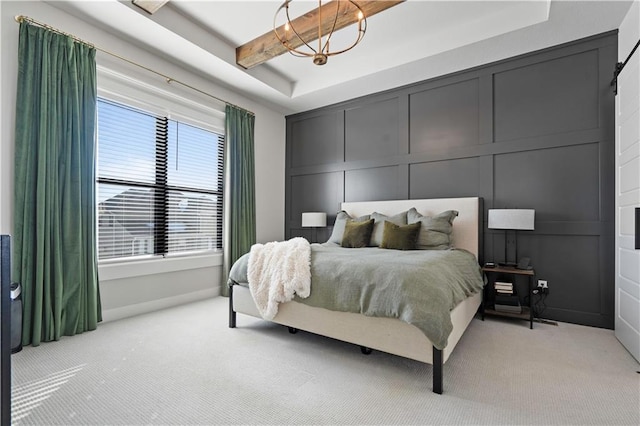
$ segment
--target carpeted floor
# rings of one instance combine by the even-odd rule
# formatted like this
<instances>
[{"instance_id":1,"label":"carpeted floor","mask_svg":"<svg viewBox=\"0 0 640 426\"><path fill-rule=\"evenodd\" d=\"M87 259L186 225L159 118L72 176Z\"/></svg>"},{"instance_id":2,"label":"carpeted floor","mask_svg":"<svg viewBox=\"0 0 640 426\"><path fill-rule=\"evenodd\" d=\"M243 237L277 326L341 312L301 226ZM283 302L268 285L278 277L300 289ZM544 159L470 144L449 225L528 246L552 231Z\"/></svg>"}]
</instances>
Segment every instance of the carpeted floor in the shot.
<instances>
[{"instance_id":1,"label":"carpeted floor","mask_svg":"<svg viewBox=\"0 0 640 426\"><path fill-rule=\"evenodd\" d=\"M302 332L291 336L285 328L238 314L238 329L227 329L227 299L216 298L102 325L96 331L29 348L13 356L13 424L23 424L463 424L640 424L640 367L615 338L612 331L566 324L552 325L537 324L529 331L528 323L498 319L474 320L444 368L444 395L431 393L431 366L375 351L369 356L361 355L359 347Z\"/></svg>"}]
</instances>

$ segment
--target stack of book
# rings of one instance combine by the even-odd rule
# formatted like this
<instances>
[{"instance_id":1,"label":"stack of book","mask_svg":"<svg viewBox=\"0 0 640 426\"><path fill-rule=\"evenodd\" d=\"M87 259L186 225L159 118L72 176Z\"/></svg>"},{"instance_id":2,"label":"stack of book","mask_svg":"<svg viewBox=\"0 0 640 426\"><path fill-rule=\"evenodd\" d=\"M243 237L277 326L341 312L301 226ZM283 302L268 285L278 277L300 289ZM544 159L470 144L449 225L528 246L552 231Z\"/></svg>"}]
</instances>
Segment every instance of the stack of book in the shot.
<instances>
[{"instance_id":1,"label":"stack of book","mask_svg":"<svg viewBox=\"0 0 640 426\"><path fill-rule=\"evenodd\" d=\"M495 282L494 286L495 292L495 304L494 309L499 312L514 313L522 313L522 308L520 304L518 296L514 292L513 283L507 282Z\"/></svg>"},{"instance_id":2,"label":"stack of book","mask_svg":"<svg viewBox=\"0 0 640 426\"><path fill-rule=\"evenodd\" d=\"M513 289L513 283L509 282L500 282L496 281L494 285L494 288L496 292L496 294L505 295L512 295L514 294Z\"/></svg>"}]
</instances>

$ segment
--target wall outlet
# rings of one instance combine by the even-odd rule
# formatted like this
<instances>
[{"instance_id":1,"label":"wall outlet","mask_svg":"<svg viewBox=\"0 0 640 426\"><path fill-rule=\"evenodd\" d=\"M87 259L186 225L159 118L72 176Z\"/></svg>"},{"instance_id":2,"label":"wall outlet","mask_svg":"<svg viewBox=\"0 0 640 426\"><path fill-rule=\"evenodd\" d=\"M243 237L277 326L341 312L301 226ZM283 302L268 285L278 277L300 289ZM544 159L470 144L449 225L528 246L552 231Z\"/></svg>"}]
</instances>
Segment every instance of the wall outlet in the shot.
<instances>
[{"instance_id":1,"label":"wall outlet","mask_svg":"<svg viewBox=\"0 0 640 426\"><path fill-rule=\"evenodd\" d=\"M538 286L539 288L548 289L548 285L547 280L538 280Z\"/></svg>"}]
</instances>

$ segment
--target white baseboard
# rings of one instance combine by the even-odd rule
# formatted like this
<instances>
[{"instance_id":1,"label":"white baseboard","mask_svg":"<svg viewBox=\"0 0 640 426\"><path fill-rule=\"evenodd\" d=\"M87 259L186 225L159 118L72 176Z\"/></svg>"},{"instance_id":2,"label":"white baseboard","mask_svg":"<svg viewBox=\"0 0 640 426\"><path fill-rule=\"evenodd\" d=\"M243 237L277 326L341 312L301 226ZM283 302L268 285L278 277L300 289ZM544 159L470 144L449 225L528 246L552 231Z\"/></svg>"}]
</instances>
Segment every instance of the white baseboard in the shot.
<instances>
[{"instance_id":1,"label":"white baseboard","mask_svg":"<svg viewBox=\"0 0 640 426\"><path fill-rule=\"evenodd\" d=\"M215 297L220 295L220 287L214 287L214 288L197 291L161 299L104 310L102 313L103 322L113 321L155 311L205 299Z\"/></svg>"}]
</instances>

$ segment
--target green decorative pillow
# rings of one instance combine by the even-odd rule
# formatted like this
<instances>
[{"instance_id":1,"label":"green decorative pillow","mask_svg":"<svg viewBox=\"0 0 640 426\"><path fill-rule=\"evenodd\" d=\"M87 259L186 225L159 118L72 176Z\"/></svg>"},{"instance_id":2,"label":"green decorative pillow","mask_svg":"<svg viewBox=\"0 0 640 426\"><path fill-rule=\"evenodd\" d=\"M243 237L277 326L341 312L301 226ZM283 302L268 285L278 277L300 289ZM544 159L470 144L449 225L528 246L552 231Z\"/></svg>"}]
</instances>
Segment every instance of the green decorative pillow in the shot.
<instances>
[{"instance_id":1,"label":"green decorative pillow","mask_svg":"<svg viewBox=\"0 0 640 426\"><path fill-rule=\"evenodd\" d=\"M369 220L370 216L368 215L363 216L356 218L352 218L349 214L344 211L341 211L337 213L331 236L327 242L331 242L337 244L341 244L342 241L346 223L349 220L353 220L359 222L363 222Z\"/></svg>"},{"instance_id":2,"label":"green decorative pillow","mask_svg":"<svg viewBox=\"0 0 640 426\"><path fill-rule=\"evenodd\" d=\"M419 232L417 246L418 249L431 249L444 250L452 248L451 234L453 229L453 221L458 216L458 212L454 210L449 210L432 217L424 216L417 212L416 208L412 208L407 214L408 224L420 222L422 224Z\"/></svg>"},{"instance_id":3,"label":"green decorative pillow","mask_svg":"<svg viewBox=\"0 0 640 426\"><path fill-rule=\"evenodd\" d=\"M375 212L371 214L371 218L375 220L374 226L369 244L371 246L377 247L382 243L384 230L384 222L390 222L397 225L407 225L407 216L408 212L406 211L397 214L393 216L389 216L379 213Z\"/></svg>"},{"instance_id":4,"label":"green decorative pillow","mask_svg":"<svg viewBox=\"0 0 640 426\"><path fill-rule=\"evenodd\" d=\"M347 220L345 226L344 234L341 243L342 247L351 248L357 248L366 247L369 243L374 223L374 219L369 219L369 220L362 222L354 220Z\"/></svg>"},{"instance_id":5,"label":"green decorative pillow","mask_svg":"<svg viewBox=\"0 0 640 426\"><path fill-rule=\"evenodd\" d=\"M384 227L383 238L379 248L403 250L415 250L417 247L417 241L421 226L421 222L417 222L412 224L401 226L396 225L388 221L384 221Z\"/></svg>"}]
</instances>

